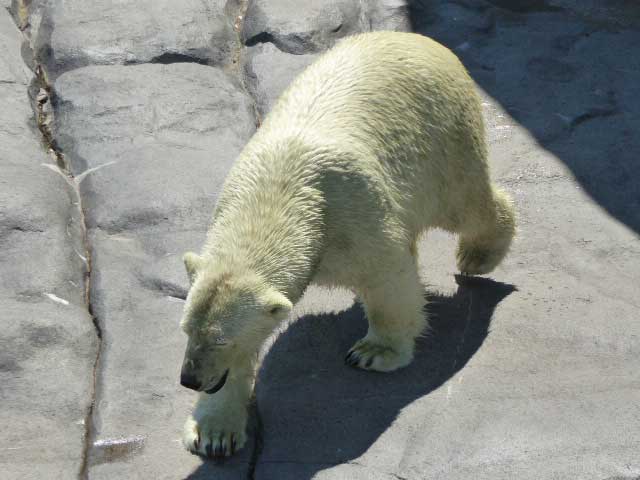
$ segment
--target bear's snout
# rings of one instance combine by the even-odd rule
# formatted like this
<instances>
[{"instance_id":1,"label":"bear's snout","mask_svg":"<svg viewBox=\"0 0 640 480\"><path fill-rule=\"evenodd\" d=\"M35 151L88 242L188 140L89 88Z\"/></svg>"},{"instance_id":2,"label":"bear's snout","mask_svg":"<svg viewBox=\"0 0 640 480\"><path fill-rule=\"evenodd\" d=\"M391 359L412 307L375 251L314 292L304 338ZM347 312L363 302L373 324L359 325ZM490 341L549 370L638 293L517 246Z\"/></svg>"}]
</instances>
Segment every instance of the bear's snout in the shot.
<instances>
[{"instance_id":1,"label":"bear's snout","mask_svg":"<svg viewBox=\"0 0 640 480\"><path fill-rule=\"evenodd\" d=\"M198 391L201 387L201 383L196 377L196 376L189 372L185 372L184 369L181 373L180 381L181 385L187 388Z\"/></svg>"}]
</instances>

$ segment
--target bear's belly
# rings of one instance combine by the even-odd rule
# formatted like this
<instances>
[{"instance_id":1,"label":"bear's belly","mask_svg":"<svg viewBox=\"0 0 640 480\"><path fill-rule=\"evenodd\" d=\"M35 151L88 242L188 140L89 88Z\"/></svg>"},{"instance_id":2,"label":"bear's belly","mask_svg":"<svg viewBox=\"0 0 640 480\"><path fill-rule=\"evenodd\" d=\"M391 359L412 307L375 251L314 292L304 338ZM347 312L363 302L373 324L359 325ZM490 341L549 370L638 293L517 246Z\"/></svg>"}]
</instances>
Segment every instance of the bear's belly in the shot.
<instances>
[{"instance_id":1,"label":"bear's belly","mask_svg":"<svg viewBox=\"0 0 640 480\"><path fill-rule=\"evenodd\" d=\"M354 274L358 269L354 257L349 255L349 249L337 248L333 247L326 250L320 262L312 279L312 283L327 287L332 287L336 286L347 287L354 285Z\"/></svg>"},{"instance_id":2,"label":"bear's belly","mask_svg":"<svg viewBox=\"0 0 640 480\"><path fill-rule=\"evenodd\" d=\"M362 283L362 274L366 271L366 267L363 263L363 258L374 252L365 252L366 247L360 243L360 248L356 248L357 246L356 240L345 235L341 235L339 241L334 237L329 247L325 249L311 282L317 285L328 287L338 287L351 288Z\"/></svg>"}]
</instances>

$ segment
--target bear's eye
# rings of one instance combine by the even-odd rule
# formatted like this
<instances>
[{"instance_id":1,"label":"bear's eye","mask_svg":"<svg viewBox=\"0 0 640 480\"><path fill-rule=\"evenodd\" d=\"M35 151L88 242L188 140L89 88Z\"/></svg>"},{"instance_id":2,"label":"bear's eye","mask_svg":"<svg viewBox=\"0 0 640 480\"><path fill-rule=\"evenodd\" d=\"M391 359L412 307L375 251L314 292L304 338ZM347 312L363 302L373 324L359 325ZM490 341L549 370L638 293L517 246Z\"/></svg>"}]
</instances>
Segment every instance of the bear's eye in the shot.
<instances>
[{"instance_id":1,"label":"bear's eye","mask_svg":"<svg viewBox=\"0 0 640 480\"><path fill-rule=\"evenodd\" d=\"M269 314L274 315L280 312L281 308L282 307L276 306L274 307L273 307L269 310Z\"/></svg>"}]
</instances>

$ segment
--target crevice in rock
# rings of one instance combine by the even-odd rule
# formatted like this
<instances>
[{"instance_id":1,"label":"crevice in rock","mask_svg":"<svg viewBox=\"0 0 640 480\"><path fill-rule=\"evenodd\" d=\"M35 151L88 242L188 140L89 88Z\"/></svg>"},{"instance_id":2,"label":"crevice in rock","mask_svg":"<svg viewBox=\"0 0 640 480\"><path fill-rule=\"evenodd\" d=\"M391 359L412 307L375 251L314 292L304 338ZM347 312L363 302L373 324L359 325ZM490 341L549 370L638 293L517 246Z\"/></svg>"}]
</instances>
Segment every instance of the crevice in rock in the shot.
<instances>
[{"instance_id":1,"label":"crevice in rock","mask_svg":"<svg viewBox=\"0 0 640 480\"><path fill-rule=\"evenodd\" d=\"M35 114L37 127L41 134L43 143L47 151L55 161L58 168L69 178L73 178L67 161L54 138L51 127L53 122L53 116L52 101L53 93L44 68L40 64L36 64L35 71L35 77L30 88L38 90L35 96L34 112ZM79 192L75 192L77 197L79 197ZM71 184L74 182L66 182Z\"/></svg>"},{"instance_id":2,"label":"crevice in rock","mask_svg":"<svg viewBox=\"0 0 640 480\"><path fill-rule=\"evenodd\" d=\"M251 37L246 40L245 45L248 47L254 46L261 43L271 43L275 46L280 49L275 40L275 37L269 32L265 31Z\"/></svg>"},{"instance_id":3,"label":"crevice in rock","mask_svg":"<svg viewBox=\"0 0 640 480\"><path fill-rule=\"evenodd\" d=\"M410 480L406 477L405 477L395 474L391 473L390 475L391 475L398 480Z\"/></svg>"},{"instance_id":4,"label":"crevice in rock","mask_svg":"<svg viewBox=\"0 0 640 480\"><path fill-rule=\"evenodd\" d=\"M248 0L239 0L237 10L231 14L235 16L233 23L236 36L236 43L234 51L232 53L232 65L235 67L233 72L237 77L243 90L251 100L256 129L260 127L262 120L258 107L258 102L250 88L247 86L243 69L243 59L245 47L242 40L242 31L248 7Z\"/></svg>"},{"instance_id":5,"label":"crevice in rock","mask_svg":"<svg viewBox=\"0 0 640 480\"><path fill-rule=\"evenodd\" d=\"M565 10L561 7L550 4L545 0L486 0L491 4L497 7L516 13L523 14L545 12L557 12Z\"/></svg>"},{"instance_id":6,"label":"crevice in rock","mask_svg":"<svg viewBox=\"0 0 640 480\"><path fill-rule=\"evenodd\" d=\"M269 43L273 45L279 50L284 53L293 54L299 54L308 53L312 50L313 45L308 45L309 42L295 34L283 35L275 35L271 32L267 31L260 31L249 36L245 37L244 30L245 18L250 6L249 4L250 0L237 0L240 4L241 13L237 18L238 21L233 24L236 31L240 48L247 47L252 47L260 44ZM255 8L251 9L255 12Z\"/></svg>"},{"instance_id":7,"label":"crevice in rock","mask_svg":"<svg viewBox=\"0 0 640 480\"><path fill-rule=\"evenodd\" d=\"M88 478L89 458L94 438L94 415L97 403L98 393L98 380L101 354L102 350L102 331L99 321L93 311L91 294L92 254L91 244L89 240L83 200L81 195L79 178L74 176L70 164L54 138L51 128L54 120L53 110L44 106L52 104L53 94L51 86L48 82L43 66L38 64L36 68L36 75L39 85L39 91L36 101L36 121L47 149L55 159L59 169L68 179L67 184L72 188L76 201L81 240L84 252L81 257L84 261L85 266L84 277L84 301L89 315L92 320L98 342L96 356L93 364L91 402L85 415L84 422L85 431L84 438L84 446L79 474L79 478L83 480Z\"/></svg>"},{"instance_id":8,"label":"crevice in rock","mask_svg":"<svg viewBox=\"0 0 640 480\"><path fill-rule=\"evenodd\" d=\"M98 396L98 384L102 347L102 330L98 320L94 314L89 298L87 306L92 319L98 340L98 347L96 356L93 367L93 389L92 400L89 408L84 420L85 432L83 456L79 476L79 480L88 480L89 463L95 437L95 426L94 419L97 408ZM89 285L89 280L86 284ZM87 258L90 260L90 256Z\"/></svg>"},{"instance_id":9,"label":"crevice in rock","mask_svg":"<svg viewBox=\"0 0 640 480\"><path fill-rule=\"evenodd\" d=\"M18 225L19 226L14 226L9 229L12 231L17 231L23 233L43 233L44 231L45 230L33 227L25 227Z\"/></svg>"},{"instance_id":10,"label":"crevice in rock","mask_svg":"<svg viewBox=\"0 0 640 480\"><path fill-rule=\"evenodd\" d=\"M97 382L102 346L102 329L93 311L91 295L92 251L88 235L82 196L80 190L79 178L74 177L70 164L56 141L51 127L54 121L53 103L54 93L44 67L38 60L34 52L30 50L30 58L24 62L32 61L34 68L34 78L31 83L30 90L31 96L34 100L32 104L37 127L42 137L43 146L55 162L55 166L49 164L45 164L65 177L66 183L71 189L76 201L72 204L72 208L77 208L79 232L80 239L84 255L79 255L84 264L83 281L85 307L92 321L97 341L96 355L92 368L92 384L90 396L90 404L83 419L84 429L84 444L78 477L85 480L88 476L89 456L94 434L94 413L97 400ZM14 0L10 10L18 28L23 34L27 45L29 44L26 29L28 22L29 0Z\"/></svg>"},{"instance_id":11,"label":"crevice in rock","mask_svg":"<svg viewBox=\"0 0 640 480\"><path fill-rule=\"evenodd\" d=\"M141 285L150 290L161 293L163 295L181 300L186 300L187 294L188 293L183 287L159 278L144 277L140 279Z\"/></svg>"},{"instance_id":12,"label":"crevice in rock","mask_svg":"<svg viewBox=\"0 0 640 480\"><path fill-rule=\"evenodd\" d=\"M93 364L91 402L84 418L85 433L82 460L78 476L83 480L88 478L89 458L94 436L94 416L98 396L97 391L100 361L102 349L102 331L99 321L93 311L91 294L92 254L91 244L89 240L84 208L79 179L74 176L70 164L54 138L51 128L54 120L53 111L51 107L53 95L52 87L47 81L46 73L42 65L36 64L36 75L39 91L36 99L35 112L37 124L42 136L45 146L55 160L58 168L67 178L67 184L72 188L76 201L81 240L84 252L81 256L85 263L84 280L84 301L89 315L92 320L98 342L96 356Z\"/></svg>"},{"instance_id":13,"label":"crevice in rock","mask_svg":"<svg viewBox=\"0 0 640 480\"><path fill-rule=\"evenodd\" d=\"M575 117L571 122L569 127L574 128L584 123L597 118L602 118L612 116L620 113L617 109L613 108L595 108Z\"/></svg>"},{"instance_id":14,"label":"crevice in rock","mask_svg":"<svg viewBox=\"0 0 640 480\"><path fill-rule=\"evenodd\" d=\"M556 131L541 138L548 144L570 137L579 127L593 120L618 115L622 113L618 105L614 92L611 91L607 93L606 102L602 102L599 106L592 106L582 113L574 116L563 115L558 113L556 114L564 123L564 127Z\"/></svg>"},{"instance_id":15,"label":"crevice in rock","mask_svg":"<svg viewBox=\"0 0 640 480\"><path fill-rule=\"evenodd\" d=\"M151 59L149 63L156 64L163 64L165 65L177 63L194 63L204 65L209 65L209 61L205 59L185 54L172 52L166 52L162 54Z\"/></svg>"},{"instance_id":16,"label":"crevice in rock","mask_svg":"<svg viewBox=\"0 0 640 480\"><path fill-rule=\"evenodd\" d=\"M293 55L301 55L317 53L323 50L313 43L308 37L293 33L291 34L276 36L269 32L263 31L245 40L245 46L250 47L260 44L267 43L271 43L281 52ZM336 29L331 31L335 33L342 29L342 24Z\"/></svg>"}]
</instances>

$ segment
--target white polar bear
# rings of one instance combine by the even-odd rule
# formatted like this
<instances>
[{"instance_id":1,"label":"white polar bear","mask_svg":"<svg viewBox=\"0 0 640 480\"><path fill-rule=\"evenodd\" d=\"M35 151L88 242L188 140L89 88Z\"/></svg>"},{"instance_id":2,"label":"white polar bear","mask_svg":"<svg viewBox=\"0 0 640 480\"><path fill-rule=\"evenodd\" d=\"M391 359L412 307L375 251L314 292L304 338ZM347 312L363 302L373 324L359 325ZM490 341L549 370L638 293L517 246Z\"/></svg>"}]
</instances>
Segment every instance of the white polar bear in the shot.
<instances>
[{"instance_id":1,"label":"white polar bear","mask_svg":"<svg viewBox=\"0 0 640 480\"><path fill-rule=\"evenodd\" d=\"M256 352L311 283L354 289L363 303L369 324L368 334L349 350L346 363L368 370L391 371L411 363L415 339L425 329L424 296L416 264L416 238L433 226L459 234L458 269L469 274L489 273L504 257L515 233L514 213L508 198L490 183L480 102L471 79L453 52L426 37L407 33L375 32L349 37L317 60L290 85L241 154L225 182L202 255L187 253L184 258L191 284L181 325L189 337L180 383L201 393L195 410L185 425L184 444L189 451L208 456L228 456L246 442L247 407L254 385Z\"/></svg>"}]
</instances>

